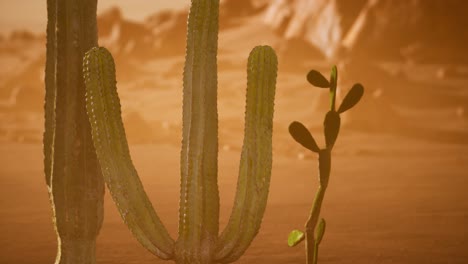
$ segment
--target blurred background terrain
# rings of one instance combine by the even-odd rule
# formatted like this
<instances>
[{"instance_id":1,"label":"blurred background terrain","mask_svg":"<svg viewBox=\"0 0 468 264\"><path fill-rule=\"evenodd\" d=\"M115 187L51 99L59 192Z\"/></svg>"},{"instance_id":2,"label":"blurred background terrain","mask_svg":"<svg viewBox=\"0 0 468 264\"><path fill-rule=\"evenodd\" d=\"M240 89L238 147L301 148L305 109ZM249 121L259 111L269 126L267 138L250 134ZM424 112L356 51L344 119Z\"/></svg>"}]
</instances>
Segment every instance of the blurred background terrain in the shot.
<instances>
[{"instance_id":1,"label":"blurred background terrain","mask_svg":"<svg viewBox=\"0 0 468 264\"><path fill-rule=\"evenodd\" d=\"M320 256L320 263L468 263L468 69L468 2L461 0L221 0L218 63L219 68L218 95L220 158L221 225L225 224L228 218L235 190L238 163L243 135L247 56L255 45L270 45L278 52L279 70L275 106L274 131L274 163L270 199L261 233L239 263L304 263L303 247L288 249L285 241L289 231L303 226L317 186L316 158L293 141L287 132L288 124L297 119L310 128L319 144L323 144L321 123L328 105L327 92L310 86L305 77L309 69L317 69L327 76L333 63L338 65L340 75L339 94L342 98L355 82L361 82L366 90L362 102L344 116L342 132L336 146L332 177L323 212L328 224ZM189 1L123 1L99 0L99 43L111 51L116 61L119 94L122 102L124 123L136 164L146 188L161 217L175 236L178 195L179 153L181 138L182 74L184 61L186 25ZM43 127L46 1L0 1L0 155L3 161L0 170L0 263L51 263L55 255L55 238L43 172L41 147ZM159 263L134 240L121 222L111 201L106 194L106 215L98 246L98 263Z\"/></svg>"}]
</instances>

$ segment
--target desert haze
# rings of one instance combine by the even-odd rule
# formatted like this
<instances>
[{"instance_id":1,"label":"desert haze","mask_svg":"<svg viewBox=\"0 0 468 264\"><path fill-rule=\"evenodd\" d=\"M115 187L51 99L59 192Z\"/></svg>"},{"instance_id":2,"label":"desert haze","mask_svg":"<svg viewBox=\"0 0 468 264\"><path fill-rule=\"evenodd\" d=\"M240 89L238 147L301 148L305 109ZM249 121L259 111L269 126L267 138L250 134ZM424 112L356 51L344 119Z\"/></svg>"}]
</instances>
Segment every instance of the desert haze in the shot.
<instances>
[{"instance_id":1,"label":"desert haze","mask_svg":"<svg viewBox=\"0 0 468 264\"><path fill-rule=\"evenodd\" d=\"M407 1L383 0L368 10L367 0L357 0L353 6L346 0L325 1L321 0L270 1L226 0L221 3L218 63L219 161L219 186L221 198L221 231L227 223L234 197L243 136L247 56L255 45L271 45L278 52L279 68L274 117L272 182L266 212L260 232L247 252L237 263L305 263L304 245L289 249L286 242L289 231L304 227L318 184L316 157L294 142L288 132L288 125L297 119L312 131L320 146L325 144L321 137L323 117L327 109L328 93L308 84L305 76L311 68L328 75L332 65L337 64L340 71L339 102L353 83L360 82L366 87L362 103L343 117L341 132L333 153L332 173L322 212L327 221L327 230L320 248L319 263L468 264L468 101L468 20L461 10L467 10L468 4L461 0ZM126 1L113 1L119 5L102 9L98 15L99 43L111 51L116 60L119 97L122 101L123 118L133 160L153 205L172 236L176 237L180 176L179 158L182 132L182 78L188 1L177 1L168 9L160 9L159 3L171 1L138 1L132 9ZM43 32L18 18L15 24L23 27L0 31L0 196L0 263L31 264L53 263L57 245L43 169L42 135L44 126L45 9L39 19L44 27ZM133 263L164 263L140 246L122 221L110 196L106 192L104 222L97 243L97 262L102 264ZM27 1L0 1L0 6L18 5ZM141 19L134 19L140 10L146 10ZM104 6L113 2L100 0Z\"/></svg>"}]
</instances>

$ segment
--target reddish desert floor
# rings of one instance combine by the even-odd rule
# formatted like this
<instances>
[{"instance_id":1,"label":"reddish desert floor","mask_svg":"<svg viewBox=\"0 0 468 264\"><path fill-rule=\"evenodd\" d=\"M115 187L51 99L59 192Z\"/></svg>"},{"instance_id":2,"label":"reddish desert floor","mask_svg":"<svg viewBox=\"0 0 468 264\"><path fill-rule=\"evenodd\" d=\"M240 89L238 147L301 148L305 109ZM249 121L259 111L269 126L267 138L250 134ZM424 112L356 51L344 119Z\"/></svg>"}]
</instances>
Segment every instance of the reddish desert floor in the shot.
<instances>
[{"instance_id":1,"label":"reddish desert floor","mask_svg":"<svg viewBox=\"0 0 468 264\"><path fill-rule=\"evenodd\" d=\"M333 172L322 215L327 219L328 225L324 241L321 247L320 263L465 263L468 259L468 201L466 165L468 161L467 148L451 144L434 144L392 136L357 135L353 137L344 137L339 142L333 164ZM0 148L3 164L0 169L0 203L1 263L52 263L55 256L56 244L47 192L42 171L41 145L15 144L2 144ZM238 263L304 263L303 247L287 248L286 238L289 231L303 226L316 188L316 161L276 155L274 161L272 180L268 206L261 230L251 247ZM132 147L133 158L149 195L160 216L175 237L177 227L178 181L178 161L179 149L168 145L141 145ZM97 246L97 263L162 263L139 245L122 222L110 197L106 194L105 219ZM220 155L221 226L225 224L232 204L237 175L238 152L224 150ZM365 142L359 148L352 142Z\"/></svg>"}]
</instances>

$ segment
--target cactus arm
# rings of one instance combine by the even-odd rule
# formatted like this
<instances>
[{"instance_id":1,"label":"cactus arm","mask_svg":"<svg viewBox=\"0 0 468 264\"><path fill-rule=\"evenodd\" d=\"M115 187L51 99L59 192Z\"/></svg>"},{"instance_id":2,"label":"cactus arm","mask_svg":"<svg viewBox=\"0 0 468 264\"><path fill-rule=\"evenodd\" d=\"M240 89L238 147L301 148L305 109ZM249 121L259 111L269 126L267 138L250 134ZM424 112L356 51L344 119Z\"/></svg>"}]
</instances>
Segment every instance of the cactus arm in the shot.
<instances>
[{"instance_id":1,"label":"cactus arm","mask_svg":"<svg viewBox=\"0 0 468 264\"><path fill-rule=\"evenodd\" d=\"M91 138L90 128L85 108L85 91L82 73L82 57L87 49L97 44L97 32L96 15L97 1L93 0L77 1L60 1L48 0L48 10L46 76L46 101L45 105L46 119L44 139L45 168L46 178L53 210L55 227L58 238L58 250L56 263L95 263L95 241L101 227L103 218L103 203L104 187L102 179Z\"/></svg>"},{"instance_id":2,"label":"cactus arm","mask_svg":"<svg viewBox=\"0 0 468 264\"><path fill-rule=\"evenodd\" d=\"M120 101L117 93L115 75L115 66L111 54L104 48L93 48L85 54L83 69L87 92L86 97L86 105L91 126L93 139L99 161L104 178L121 215L126 224L141 244L154 254L163 259L171 259L173 252L173 241L154 210L135 169L131 159L123 125L121 117Z\"/></svg>"},{"instance_id":3,"label":"cactus arm","mask_svg":"<svg viewBox=\"0 0 468 264\"><path fill-rule=\"evenodd\" d=\"M219 239L216 260L223 263L227 263L235 261L244 253L259 230L266 206L270 181L272 161L272 134L274 101L277 71L277 58L272 48L268 46L258 46L251 51L248 63L248 79L245 124L245 135L241 157L239 174L235 202L229 222Z\"/></svg>"},{"instance_id":4,"label":"cactus arm","mask_svg":"<svg viewBox=\"0 0 468 264\"><path fill-rule=\"evenodd\" d=\"M219 229L219 197L217 181L217 155L218 150L217 111L217 64L216 60L218 33L219 0L193 0L188 20L186 58L183 79L183 135L181 155L181 191L179 213L179 236L176 246L177 263L207 263L211 261Z\"/></svg>"}]
</instances>

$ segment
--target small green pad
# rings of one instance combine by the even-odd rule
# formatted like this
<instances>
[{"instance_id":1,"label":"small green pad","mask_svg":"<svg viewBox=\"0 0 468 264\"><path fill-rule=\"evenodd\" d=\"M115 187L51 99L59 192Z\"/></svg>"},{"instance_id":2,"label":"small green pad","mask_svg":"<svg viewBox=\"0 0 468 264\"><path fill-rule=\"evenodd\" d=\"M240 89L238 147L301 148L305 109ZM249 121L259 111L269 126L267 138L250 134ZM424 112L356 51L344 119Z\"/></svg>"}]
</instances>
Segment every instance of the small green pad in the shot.
<instances>
[{"instance_id":1,"label":"small green pad","mask_svg":"<svg viewBox=\"0 0 468 264\"><path fill-rule=\"evenodd\" d=\"M306 148L314 152L319 152L320 150L316 142L306 127L301 123L297 121L295 121L291 123L289 127L289 131L292 137L300 144Z\"/></svg>"},{"instance_id":2,"label":"small green pad","mask_svg":"<svg viewBox=\"0 0 468 264\"><path fill-rule=\"evenodd\" d=\"M322 218L321 218L315 231L315 235L316 235L315 239L317 244L320 244L323 238L325 232L326 226L326 221Z\"/></svg>"},{"instance_id":3,"label":"small green pad","mask_svg":"<svg viewBox=\"0 0 468 264\"><path fill-rule=\"evenodd\" d=\"M293 247L297 245L302 242L305 238L305 234L301 231L299 230L294 230L292 231L291 231L288 237L288 246Z\"/></svg>"},{"instance_id":4,"label":"small green pad","mask_svg":"<svg viewBox=\"0 0 468 264\"><path fill-rule=\"evenodd\" d=\"M362 85L358 83L354 84L350 91L348 92L339 108L337 112L342 113L350 109L356 105L360 100L362 97L364 93L364 89Z\"/></svg>"},{"instance_id":5,"label":"small green pad","mask_svg":"<svg viewBox=\"0 0 468 264\"><path fill-rule=\"evenodd\" d=\"M317 87L322 88L329 88L330 86L330 84L328 80L319 72L315 70L311 70L307 75L307 79L309 83Z\"/></svg>"}]
</instances>

